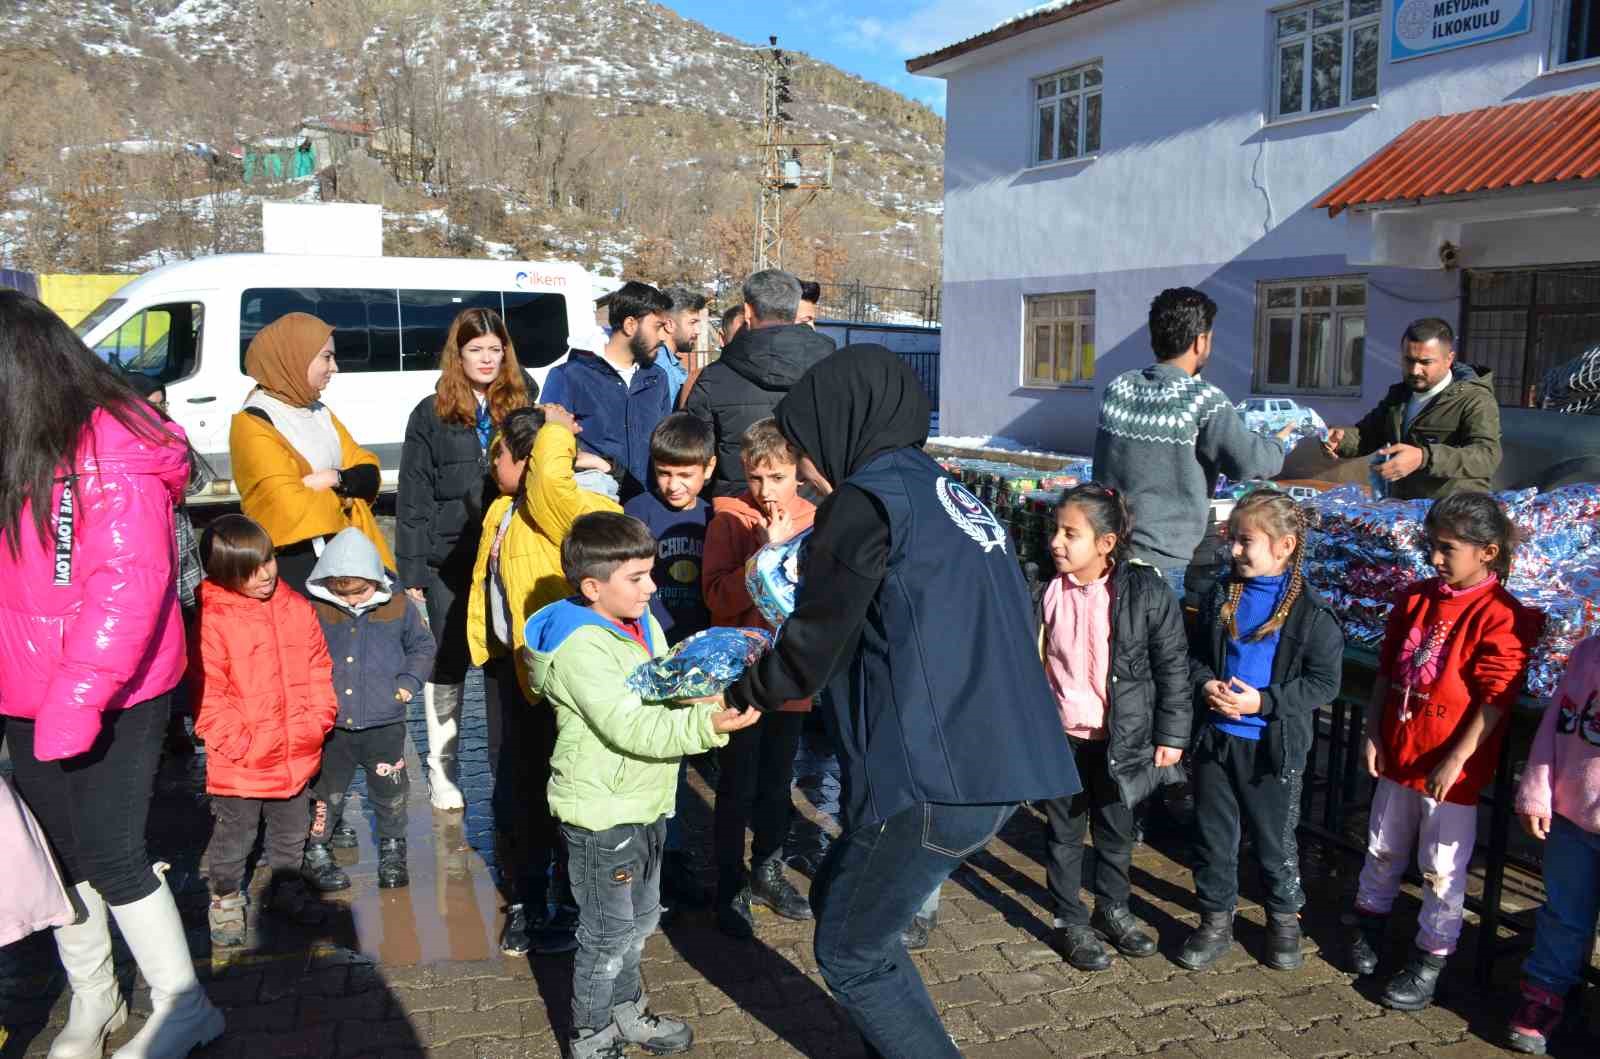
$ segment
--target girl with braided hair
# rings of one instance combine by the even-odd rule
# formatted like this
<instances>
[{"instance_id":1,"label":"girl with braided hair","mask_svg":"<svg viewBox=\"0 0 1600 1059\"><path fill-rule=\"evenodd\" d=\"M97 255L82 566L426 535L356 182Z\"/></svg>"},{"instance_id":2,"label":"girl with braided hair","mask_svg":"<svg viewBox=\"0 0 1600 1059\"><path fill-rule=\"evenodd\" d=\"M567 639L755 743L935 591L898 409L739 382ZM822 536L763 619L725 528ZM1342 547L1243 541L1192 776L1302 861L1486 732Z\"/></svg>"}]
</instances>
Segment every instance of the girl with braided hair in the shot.
<instances>
[{"instance_id":1,"label":"girl with braided hair","mask_svg":"<svg viewBox=\"0 0 1600 1059\"><path fill-rule=\"evenodd\" d=\"M1191 761L1196 802L1195 883L1202 918L1177 960L1196 971L1211 965L1230 948L1238 892L1238 860L1242 826L1250 829L1267 894L1268 932L1265 963L1285 971L1301 966L1299 910L1304 904L1295 838L1306 762L1311 747L1315 711L1339 692L1344 641L1336 615L1303 578L1303 558L1311 517L1284 492L1265 487L1240 499L1228 522L1233 571L1210 592L1201 609L1202 622L1191 649L1190 677L1198 721Z\"/></svg>"}]
</instances>

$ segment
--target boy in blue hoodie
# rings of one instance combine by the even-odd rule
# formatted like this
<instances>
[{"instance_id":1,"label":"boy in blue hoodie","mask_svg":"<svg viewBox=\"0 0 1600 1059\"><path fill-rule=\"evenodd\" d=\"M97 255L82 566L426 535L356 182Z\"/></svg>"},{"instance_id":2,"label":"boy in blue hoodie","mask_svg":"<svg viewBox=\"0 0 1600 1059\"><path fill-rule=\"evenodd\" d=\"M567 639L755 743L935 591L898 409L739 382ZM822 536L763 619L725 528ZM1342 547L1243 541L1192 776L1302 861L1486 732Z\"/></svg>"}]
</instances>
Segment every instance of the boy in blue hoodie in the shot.
<instances>
[{"instance_id":1,"label":"boy in blue hoodie","mask_svg":"<svg viewBox=\"0 0 1600 1059\"><path fill-rule=\"evenodd\" d=\"M405 593L396 591L376 548L360 530L347 527L328 543L307 581L307 591L332 655L334 684L339 709L324 747L321 773L312 785L313 815L304 871L313 887L324 892L348 888L349 878L333 859L330 847L353 848L357 843L355 828L342 823L346 794L358 766L366 771L367 797L375 812L379 842L378 886L385 888L408 886L405 809L410 784L405 760L406 706L420 692L432 668L436 641Z\"/></svg>"},{"instance_id":2,"label":"boy in blue hoodie","mask_svg":"<svg viewBox=\"0 0 1600 1059\"><path fill-rule=\"evenodd\" d=\"M629 1042L653 1054L673 1054L689 1049L694 1035L686 1024L650 1011L640 975L640 952L660 918L659 889L667 815L674 808L679 758L727 744L727 733L756 723L759 713L718 708L721 703L699 702L676 707L644 702L627 685L627 677L640 665L665 652L665 635L649 610L656 543L643 523L626 515L598 511L578 518L562 545L562 572L577 595L541 609L526 621L525 647L533 690L556 711L557 741L551 760L549 808L562 823L573 893L579 907L578 948L574 961L573 1029L563 1051L571 1059L618 1057Z\"/></svg>"}]
</instances>

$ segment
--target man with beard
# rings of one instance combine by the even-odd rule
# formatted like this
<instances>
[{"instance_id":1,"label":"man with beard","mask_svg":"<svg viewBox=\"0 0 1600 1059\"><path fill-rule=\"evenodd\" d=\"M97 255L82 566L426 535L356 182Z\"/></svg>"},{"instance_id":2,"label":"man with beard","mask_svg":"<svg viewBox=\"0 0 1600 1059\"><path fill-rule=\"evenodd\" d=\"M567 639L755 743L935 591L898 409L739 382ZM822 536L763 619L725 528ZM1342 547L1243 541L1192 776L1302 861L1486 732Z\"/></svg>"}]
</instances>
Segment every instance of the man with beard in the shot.
<instances>
[{"instance_id":1,"label":"man with beard","mask_svg":"<svg viewBox=\"0 0 1600 1059\"><path fill-rule=\"evenodd\" d=\"M707 299L705 295L685 287L669 287L663 292L670 304L666 327L663 332L663 341L656 361L668 375L670 403L674 408L678 403L679 395L688 378L688 370L684 365L682 357L694 351L705 323Z\"/></svg>"},{"instance_id":2,"label":"man with beard","mask_svg":"<svg viewBox=\"0 0 1600 1059\"><path fill-rule=\"evenodd\" d=\"M610 338L598 354L574 349L565 363L551 370L541 396L547 403L563 406L575 416L582 430L578 439L581 448L605 458L618 484L622 503L643 492L649 479L650 437L656 425L671 411L667 374L654 360L662 342L671 303L657 288L631 280L613 293L609 306Z\"/></svg>"},{"instance_id":3,"label":"man with beard","mask_svg":"<svg viewBox=\"0 0 1600 1059\"><path fill-rule=\"evenodd\" d=\"M712 427L717 439L717 463L713 482L714 496L736 496L747 488L740 453L741 437L752 424L771 415L777 404L805 372L836 349L833 340L795 322L801 298L801 283L795 276L779 270L766 270L752 274L743 286L743 329L724 348L720 358L702 370L683 406Z\"/></svg>"},{"instance_id":4,"label":"man with beard","mask_svg":"<svg viewBox=\"0 0 1600 1059\"><path fill-rule=\"evenodd\" d=\"M1487 491L1501 460L1501 432L1497 398L1490 371L1457 362L1452 327L1441 318L1424 318L1411 323L1402 336L1402 379L1357 426L1332 428L1324 446L1332 457L1380 456L1374 472L1387 483L1388 496L1401 499L1433 499L1463 491Z\"/></svg>"},{"instance_id":5,"label":"man with beard","mask_svg":"<svg viewBox=\"0 0 1600 1059\"><path fill-rule=\"evenodd\" d=\"M1164 290L1150 304L1149 327L1156 364L1120 374L1107 386L1102 399L1094 456L1094 480L1121 492L1135 519L1131 540L1134 557L1160 568L1181 599L1188 566L1207 529L1210 499L1219 472L1236 481L1277 475L1285 457L1279 441L1250 432L1225 393L1199 377L1211 355L1216 303L1199 290L1185 287Z\"/></svg>"}]
</instances>

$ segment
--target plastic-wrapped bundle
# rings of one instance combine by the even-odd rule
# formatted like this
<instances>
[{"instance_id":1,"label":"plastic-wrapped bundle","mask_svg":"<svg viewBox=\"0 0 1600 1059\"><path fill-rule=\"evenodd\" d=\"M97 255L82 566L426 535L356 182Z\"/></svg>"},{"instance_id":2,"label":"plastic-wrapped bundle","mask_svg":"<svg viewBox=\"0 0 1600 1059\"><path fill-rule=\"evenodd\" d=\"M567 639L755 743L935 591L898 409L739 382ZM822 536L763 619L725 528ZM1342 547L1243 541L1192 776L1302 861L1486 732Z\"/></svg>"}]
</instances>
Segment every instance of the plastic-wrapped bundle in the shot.
<instances>
[{"instance_id":1,"label":"plastic-wrapped bundle","mask_svg":"<svg viewBox=\"0 0 1600 1059\"><path fill-rule=\"evenodd\" d=\"M745 570L745 583L752 601L772 628L777 630L792 612L801 578L801 567L805 545L811 531L807 529L784 541L766 545L747 560Z\"/></svg>"},{"instance_id":2,"label":"plastic-wrapped bundle","mask_svg":"<svg viewBox=\"0 0 1600 1059\"><path fill-rule=\"evenodd\" d=\"M1600 348L1594 348L1547 372L1542 382L1541 407L1557 410L1563 414L1600 414Z\"/></svg>"},{"instance_id":3,"label":"plastic-wrapped bundle","mask_svg":"<svg viewBox=\"0 0 1600 1059\"><path fill-rule=\"evenodd\" d=\"M665 655L639 666L627 679L628 687L649 702L673 702L716 695L730 685L771 646L774 637L764 629L716 627L691 635Z\"/></svg>"}]
</instances>

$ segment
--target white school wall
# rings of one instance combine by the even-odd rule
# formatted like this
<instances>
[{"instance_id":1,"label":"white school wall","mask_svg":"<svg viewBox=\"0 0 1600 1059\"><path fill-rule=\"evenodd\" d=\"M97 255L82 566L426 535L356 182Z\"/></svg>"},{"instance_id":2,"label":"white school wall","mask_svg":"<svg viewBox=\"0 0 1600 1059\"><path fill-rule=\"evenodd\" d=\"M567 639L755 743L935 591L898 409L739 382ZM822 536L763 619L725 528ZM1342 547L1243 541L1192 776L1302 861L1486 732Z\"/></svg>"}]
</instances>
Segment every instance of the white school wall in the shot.
<instances>
[{"instance_id":1,"label":"white school wall","mask_svg":"<svg viewBox=\"0 0 1600 1059\"><path fill-rule=\"evenodd\" d=\"M1407 322L1424 315L1458 319L1462 274L1453 271L1362 267L1370 240L1366 217L1348 212L1332 219L1310 204L1417 120L1597 84L1600 70L1594 65L1546 74L1555 2L1535 2L1533 28L1520 36L1396 63L1386 61L1394 0L1384 3L1378 106L1263 127L1271 86L1270 11L1287 5L1241 0L1120 0L1105 7L985 48L941 66L948 81L945 208L941 431L947 435L1005 434L1039 447L1087 453L1092 447L1101 390L1117 374L1152 361L1146 322L1150 298L1166 286L1197 285L1219 303L1213 360L1205 375L1237 401L1251 392L1258 280L1364 274L1368 285L1366 357L1361 398L1294 397L1334 423L1351 421L1372 406L1398 377L1398 339ZM1064 389L1023 386L1023 297L1028 294L1084 290L1096 295L1094 383ZM1032 79L1095 59L1103 62L1102 148L1095 160L1028 168L1034 132ZM1477 227L1462 248L1462 267L1592 261L1600 257L1600 218L1568 218Z\"/></svg>"}]
</instances>

